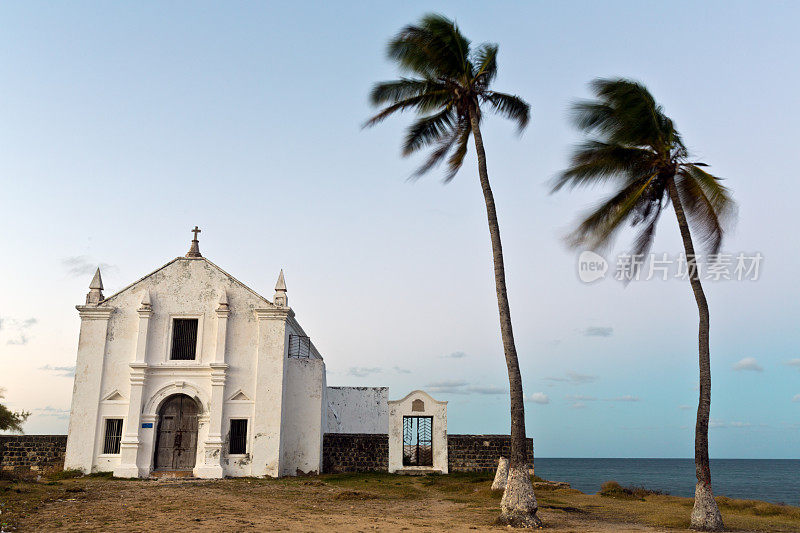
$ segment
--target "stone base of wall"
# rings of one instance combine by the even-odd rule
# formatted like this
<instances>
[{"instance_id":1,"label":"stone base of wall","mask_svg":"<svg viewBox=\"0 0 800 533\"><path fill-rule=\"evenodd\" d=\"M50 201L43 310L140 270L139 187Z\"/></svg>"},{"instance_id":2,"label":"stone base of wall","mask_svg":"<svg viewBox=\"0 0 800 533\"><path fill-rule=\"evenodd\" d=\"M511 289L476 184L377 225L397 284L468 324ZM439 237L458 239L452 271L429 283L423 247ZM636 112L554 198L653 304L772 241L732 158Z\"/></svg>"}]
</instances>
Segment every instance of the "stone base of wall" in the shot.
<instances>
[{"instance_id":1,"label":"stone base of wall","mask_svg":"<svg viewBox=\"0 0 800 533\"><path fill-rule=\"evenodd\" d=\"M366 472L373 471L388 472L389 443L388 434L365 434L325 433L323 439L323 473L355 472Z\"/></svg>"},{"instance_id":2,"label":"stone base of wall","mask_svg":"<svg viewBox=\"0 0 800 533\"><path fill-rule=\"evenodd\" d=\"M7 475L21 476L44 473L61 470L63 467L67 435L0 435L0 476Z\"/></svg>"},{"instance_id":3,"label":"stone base of wall","mask_svg":"<svg viewBox=\"0 0 800 533\"><path fill-rule=\"evenodd\" d=\"M347 472L388 471L388 434L345 434L325 433L323 444L323 473ZM495 472L500 456L509 457L511 444L509 435L448 435L448 468L450 472ZM527 439L528 455L533 459L533 439Z\"/></svg>"},{"instance_id":4,"label":"stone base of wall","mask_svg":"<svg viewBox=\"0 0 800 533\"><path fill-rule=\"evenodd\" d=\"M323 473L388 471L388 454L389 442L387 434L347 434L325 433L323 441ZM42 473L62 469L67 437L63 435L0 435L0 476L4 473L15 476ZM499 456L509 457L510 453L510 437L506 435L448 435L448 467L450 472L495 472ZM533 459L533 440L528 438L528 455Z\"/></svg>"},{"instance_id":5,"label":"stone base of wall","mask_svg":"<svg viewBox=\"0 0 800 533\"><path fill-rule=\"evenodd\" d=\"M468 435L450 434L448 438L448 467L450 472L496 472L499 457L510 457L511 440L509 435ZM529 438L527 444L529 461L533 462L533 440Z\"/></svg>"}]
</instances>

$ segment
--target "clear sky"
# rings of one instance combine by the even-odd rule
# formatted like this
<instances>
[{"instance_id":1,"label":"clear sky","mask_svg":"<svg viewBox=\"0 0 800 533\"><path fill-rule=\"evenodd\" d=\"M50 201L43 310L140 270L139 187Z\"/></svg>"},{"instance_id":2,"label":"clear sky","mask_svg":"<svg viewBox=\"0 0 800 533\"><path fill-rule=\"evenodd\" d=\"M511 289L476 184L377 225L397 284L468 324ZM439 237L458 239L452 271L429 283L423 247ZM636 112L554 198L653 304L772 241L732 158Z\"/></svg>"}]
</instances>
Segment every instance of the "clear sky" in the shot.
<instances>
[{"instance_id":1,"label":"clear sky","mask_svg":"<svg viewBox=\"0 0 800 533\"><path fill-rule=\"evenodd\" d=\"M493 41L500 44L498 90L520 94L532 104L532 122L522 137L502 119L488 118L484 135L504 242L509 294L527 401L527 423L539 456L691 457L697 393L697 310L687 281L580 282L576 270L577 252L564 247L562 236L583 209L605 192L549 194L548 181L566 165L570 146L580 138L566 120L570 102L589 95L586 83L597 76L627 76L644 81L677 124L691 150L728 181L740 205L738 225L724 245L725 251L763 254L759 280L709 282L713 379L711 454L716 457L800 457L800 301L798 297L796 215L800 71L799 4L791 2L586 2L201 3L4 2L0 9L0 381L11 408L32 410L28 433L65 433L79 326L75 305L83 301L95 265L101 264L107 295L188 250L191 226L200 225L203 254L268 298L280 268L284 267L291 305L327 361L329 385L389 385L392 399L420 387L449 402L449 430L454 433L504 433L509 427L507 382L500 340L485 212L472 152L455 181L444 187L436 173L413 184L406 180L420 161L400 158L399 147L408 115L362 132L371 84L398 75L384 55L386 41L401 27L431 10L451 16L474 42ZM674 255L682 250L672 210L664 213L654 250ZM614 253L626 250L630 241L624 235Z\"/></svg>"}]
</instances>

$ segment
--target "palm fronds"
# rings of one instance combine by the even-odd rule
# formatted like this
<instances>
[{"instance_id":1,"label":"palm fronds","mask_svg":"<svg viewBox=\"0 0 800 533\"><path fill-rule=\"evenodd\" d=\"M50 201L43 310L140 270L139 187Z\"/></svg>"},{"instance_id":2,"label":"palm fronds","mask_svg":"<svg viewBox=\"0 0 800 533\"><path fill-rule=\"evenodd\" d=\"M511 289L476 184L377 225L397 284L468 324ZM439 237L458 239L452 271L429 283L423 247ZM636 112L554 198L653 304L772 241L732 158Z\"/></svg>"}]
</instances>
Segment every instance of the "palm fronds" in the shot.
<instances>
[{"instance_id":1,"label":"palm fronds","mask_svg":"<svg viewBox=\"0 0 800 533\"><path fill-rule=\"evenodd\" d=\"M586 187L612 182L621 189L582 220L567 240L573 246L603 247L610 244L618 230L626 224L638 229L632 252L638 254L649 250L660 214L670 202L668 182L674 180L690 223L704 248L712 254L719 250L726 225L735 215L735 206L727 188L721 185L719 179L700 168L708 165L687 160L689 155L673 122L641 83L624 79L598 79L590 84L596 99L577 102L572 109L572 118L575 125L590 137L574 149L569 166L553 182L552 193L564 188Z\"/></svg>"},{"instance_id":2,"label":"palm fronds","mask_svg":"<svg viewBox=\"0 0 800 533\"><path fill-rule=\"evenodd\" d=\"M419 116L409 128L403 144L402 155L407 156L425 148L433 149L428 157L411 177L417 178L447 160L446 182L451 180L462 166L472 132L471 121L473 112L481 119L481 106L515 122L521 132L527 126L531 107L520 97L490 90L490 86L497 74L498 45L487 43L472 48L469 40L463 36L454 22L440 15L425 15L418 24L406 26L388 43L387 56L412 76L376 84L370 94L370 102L381 110L364 123L364 127L371 127L396 113L412 110Z\"/></svg>"}]
</instances>

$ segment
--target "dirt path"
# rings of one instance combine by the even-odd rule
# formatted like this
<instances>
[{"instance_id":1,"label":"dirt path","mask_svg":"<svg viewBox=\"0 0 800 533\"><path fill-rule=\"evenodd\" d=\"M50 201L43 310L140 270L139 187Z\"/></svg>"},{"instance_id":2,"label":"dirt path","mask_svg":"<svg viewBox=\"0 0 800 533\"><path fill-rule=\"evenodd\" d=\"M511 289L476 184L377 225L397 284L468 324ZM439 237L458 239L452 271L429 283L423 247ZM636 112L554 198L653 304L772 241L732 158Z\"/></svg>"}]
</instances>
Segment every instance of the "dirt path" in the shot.
<instances>
[{"instance_id":1,"label":"dirt path","mask_svg":"<svg viewBox=\"0 0 800 533\"><path fill-rule=\"evenodd\" d=\"M499 494L492 494L489 488L491 481L480 476L466 477L440 476L429 478L414 478L375 474L371 475L339 475L274 480L236 479L205 481L138 481L88 477L45 483L0 484L0 522L23 531L217 531L386 532L425 531L498 531L506 529L493 524L499 509ZM683 499L667 497L651 501L616 501L567 489L539 491L540 514L550 532L643 532L684 530L691 504ZM664 512L673 523L663 522L667 527L652 526L657 512ZM779 525L758 531L796 531L800 528Z\"/></svg>"},{"instance_id":2,"label":"dirt path","mask_svg":"<svg viewBox=\"0 0 800 533\"><path fill-rule=\"evenodd\" d=\"M372 491L367 483L356 489L311 479L297 482L249 480L197 481L136 481L96 480L92 483L76 480L63 480L64 493L55 498L44 501L18 522L20 531L154 531L288 531L309 532L330 531L353 532L388 531L495 531L505 529L492 524L497 509L495 499L484 502L427 487L421 482L387 487L384 481L372 480ZM542 516L548 523L550 531L656 531L648 528L619 524L597 524L560 510L542 509Z\"/></svg>"}]
</instances>

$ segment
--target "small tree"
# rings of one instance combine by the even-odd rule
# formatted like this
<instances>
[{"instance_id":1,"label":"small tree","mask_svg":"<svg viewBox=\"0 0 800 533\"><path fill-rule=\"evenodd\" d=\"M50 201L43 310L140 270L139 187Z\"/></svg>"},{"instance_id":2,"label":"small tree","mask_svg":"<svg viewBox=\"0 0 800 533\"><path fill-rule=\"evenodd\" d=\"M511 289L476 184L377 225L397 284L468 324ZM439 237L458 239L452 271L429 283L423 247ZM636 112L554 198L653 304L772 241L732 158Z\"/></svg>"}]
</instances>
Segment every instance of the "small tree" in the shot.
<instances>
[{"instance_id":1,"label":"small tree","mask_svg":"<svg viewBox=\"0 0 800 533\"><path fill-rule=\"evenodd\" d=\"M22 432L22 426L30 415L30 413L25 411L13 412L4 405L0 403L0 431L5 431ZM4 398L5 389L0 387L0 399Z\"/></svg>"}]
</instances>

